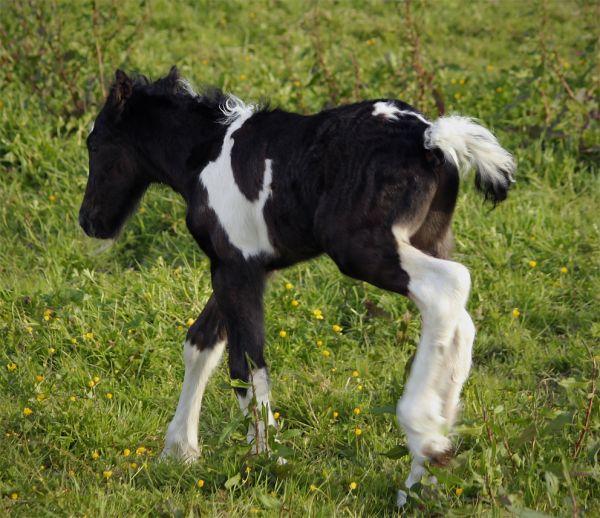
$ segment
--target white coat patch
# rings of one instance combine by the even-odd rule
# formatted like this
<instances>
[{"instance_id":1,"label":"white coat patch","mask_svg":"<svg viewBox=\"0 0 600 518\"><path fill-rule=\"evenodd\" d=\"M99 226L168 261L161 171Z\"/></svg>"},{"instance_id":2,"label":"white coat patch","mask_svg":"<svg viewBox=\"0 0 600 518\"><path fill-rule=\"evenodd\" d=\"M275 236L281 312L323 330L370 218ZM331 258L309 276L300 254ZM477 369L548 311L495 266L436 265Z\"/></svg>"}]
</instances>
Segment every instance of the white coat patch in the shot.
<instances>
[{"instance_id":1,"label":"white coat patch","mask_svg":"<svg viewBox=\"0 0 600 518\"><path fill-rule=\"evenodd\" d=\"M379 101L374 104L374 109L372 113L373 116L377 116L382 115L386 118L390 120L397 120L399 116L407 116L405 115L416 117L424 123L429 125L432 124L419 114L415 112L407 110L401 110L392 103L388 102Z\"/></svg>"},{"instance_id":2,"label":"white coat patch","mask_svg":"<svg viewBox=\"0 0 600 518\"><path fill-rule=\"evenodd\" d=\"M232 121L224 138L221 152L218 158L206 166L200 174L200 180L208 192L208 204L214 211L231 244L241 251L245 259L262 254L274 255L275 251L269 239L267 226L263 213L264 206L271 193L272 169L272 163L271 159L266 159L262 188L256 201L249 201L236 184L231 163L231 155L234 143L232 136L252 114L251 109L240 112L236 119Z\"/></svg>"}]
</instances>

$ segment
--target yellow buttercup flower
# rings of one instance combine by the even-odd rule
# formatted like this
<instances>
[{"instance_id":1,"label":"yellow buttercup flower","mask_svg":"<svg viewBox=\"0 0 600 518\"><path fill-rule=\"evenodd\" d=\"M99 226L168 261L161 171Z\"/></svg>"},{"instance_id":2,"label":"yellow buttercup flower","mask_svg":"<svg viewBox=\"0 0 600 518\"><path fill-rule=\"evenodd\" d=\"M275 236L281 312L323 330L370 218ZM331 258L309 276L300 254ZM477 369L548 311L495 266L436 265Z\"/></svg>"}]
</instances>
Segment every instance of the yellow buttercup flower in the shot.
<instances>
[{"instance_id":1,"label":"yellow buttercup flower","mask_svg":"<svg viewBox=\"0 0 600 518\"><path fill-rule=\"evenodd\" d=\"M530 260L529 263L528 263L531 268L535 268L537 266L537 262L534 260Z\"/></svg>"},{"instance_id":2,"label":"yellow buttercup flower","mask_svg":"<svg viewBox=\"0 0 600 518\"><path fill-rule=\"evenodd\" d=\"M357 427L358 428L355 428L354 432L356 436L360 436L362 434L362 430L361 429Z\"/></svg>"},{"instance_id":3,"label":"yellow buttercup flower","mask_svg":"<svg viewBox=\"0 0 600 518\"><path fill-rule=\"evenodd\" d=\"M361 391L363 390L363 386L362 384L357 386L357 390Z\"/></svg>"},{"instance_id":4,"label":"yellow buttercup flower","mask_svg":"<svg viewBox=\"0 0 600 518\"><path fill-rule=\"evenodd\" d=\"M56 202L57 198L56 195L52 194L48 196L48 198L51 203L52 203Z\"/></svg>"},{"instance_id":5,"label":"yellow buttercup flower","mask_svg":"<svg viewBox=\"0 0 600 518\"><path fill-rule=\"evenodd\" d=\"M106 470L104 471L103 472L103 477L108 480L108 479L112 477L112 473L113 474L111 470Z\"/></svg>"},{"instance_id":6,"label":"yellow buttercup flower","mask_svg":"<svg viewBox=\"0 0 600 518\"><path fill-rule=\"evenodd\" d=\"M193 325L195 321L193 318L189 318L186 322L187 326L189 327Z\"/></svg>"},{"instance_id":7,"label":"yellow buttercup flower","mask_svg":"<svg viewBox=\"0 0 600 518\"><path fill-rule=\"evenodd\" d=\"M512 315L514 318L518 318L520 315L521 314L518 308L514 308L512 311Z\"/></svg>"},{"instance_id":8,"label":"yellow buttercup flower","mask_svg":"<svg viewBox=\"0 0 600 518\"><path fill-rule=\"evenodd\" d=\"M310 486L310 490L312 491L316 491L318 488L315 484L311 484Z\"/></svg>"},{"instance_id":9,"label":"yellow buttercup flower","mask_svg":"<svg viewBox=\"0 0 600 518\"><path fill-rule=\"evenodd\" d=\"M292 290L294 287L295 286L291 283L287 282L285 285L285 289L290 290Z\"/></svg>"},{"instance_id":10,"label":"yellow buttercup flower","mask_svg":"<svg viewBox=\"0 0 600 518\"><path fill-rule=\"evenodd\" d=\"M35 379L38 382L42 382L44 380L44 376L42 375L37 375L36 374Z\"/></svg>"},{"instance_id":11,"label":"yellow buttercup flower","mask_svg":"<svg viewBox=\"0 0 600 518\"><path fill-rule=\"evenodd\" d=\"M18 493L14 492L10 494L10 499L13 500L18 500L19 496L18 497Z\"/></svg>"},{"instance_id":12,"label":"yellow buttercup flower","mask_svg":"<svg viewBox=\"0 0 600 518\"><path fill-rule=\"evenodd\" d=\"M202 488L205 484L205 481L203 479L199 479L196 484L198 488Z\"/></svg>"},{"instance_id":13,"label":"yellow buttercup flower","mask_svg":"<svg viewBox=\"0 0 600 518\"><path fill-rule=\"evenodd\" d=\"M17 369L17 365L13 362L7 364L6 369L11 372L16 370Z\"/></svg>"},{"instance_id":14,"label":"yellow buttercup flower","mask_svg":"<svg viewBox=\"0 0 600 518\"><path fill-rule=\"evenodd\" d=\"M359 377L360 373L359 375L359 371L355 370L352 373L352 377Z\"/></svg>"},{"instance_id":15,"label":"yellow buttercup flower","mask_svg":"<svg viewBox=\"0 0 600 518\"><path fill-rule=\"evenodd\" d=\"M280 414L279 412L275 412L273 415L274 419L277 420L280 418Z\"/></svg>"},{"instance_id":16,"label":"yellow buttercup flower","mask_svg":"<svg viewBox=\"0 0 600 518\"><path fill-rule=\"evenodd\" d=\"M339 415L340 414L336 411L334 411L332 415L333 415L333 418L337 418Z\"/></svg>"},{"instance_id":17,"label":"yellow buttercup flower","mask_svg":"<svg viewBox=\"0 0 600 518\"><path fill-rule=\"evenodd\" d=\"M73 395L69 397L69 399L71 402L75 402L76 400L76 396Z\"/></svg>"},{"instance_id":18,"label":"yellow buttercup flower","mask_svg":"<svg viewBox=\"0 0 600 518\"><path fill-rule=\"evenodd\" d=\"M568 268L564 266L560 268L560 272L564 274L568 272Z\"/></svg>"},{"instance_id":19,"label":"yellow buttercup flower","mask_svg":"<svg viewBox=\"0 0 600 518\"><path fill-rule=\"evenodd\" d=\"M458 496L460 496L463 492L464 491L463 488L459 487L455 489L455 494Z\"/></svg>"},{"instance_id":20,"label":"yellow buttercup flower","mask_svg":"<svg viewBox=\"0 0 600 518\"><path fill-rule=\"evenodd\" d=\"M316 343L317 347L319 347L323 346L323 341L321 340L317 340Z\"/></svg>"},{"instance_id":21,"label":"yellow buttercup flower","mask_svg":"<svg viewBox=\"0 0 600 518\"><path fill-rule=\"evenodd\" d=\"M97 383L100 381L100 377L98 376L94 376L93 379L94 382Z\"/></svg>"},{"instance_id":22,"label":"yellow buttercup flower","mask_svg":"<svg viewBox=\"0 0 600 518\"><path fill-rule=\"evenodd\" d=\"M48 350L48 352L51 356L52 355L56 352L56 349L52 347L51 346Z\"/></svg>"},{"instance_id":23,"label":"yellow buttercup flower","mask_svg":"<svg viewBox=\"0 0 600 518\"><path fill-rule=\"evenodd\" d=\"M42 393L40 393L36 395L36 400L39 401L44 401L42 400L46 399L46 395Z\"/></svg>"},{"instance_id":24,"label":"yellow buttercup flower","mask_svg":"<svg viewBox=\"0 0 600 518\"><path fill-rule=\"evenodd\" d=\"M26 406L23 410L23 414L26 416L28 416L32 414L33 412L31 408L27 407Z\"/></svg>"},{"instance_id":25,"label":"yellow buttercup flower","mask_svg":"<svg viewBox=\"0 0 600 518\"><path fill-rule=\"evenodd\" d=\"M93 388L94 387L96 383L95 384L94 380L89 380L87 384L90 388Z\"/></svg>"},{"instance_id":26,"label":"yellow buttercup flower","mask_svg":"<svg viewBox=\"0 0 600 518\"><path fill-rule=\"evenodd\" d=\"M91 455L91 456L93 460L97 460L100 456L100 455L97 450L94 450Z\"/></svg>"},{"instance_id":27,"label":"yellow buttercup flower","mask_svg":"<svg viewBox=\"0 0 600 518\"><path fill-rule=\"evenodd\" d=\"M136 454L138 455L142 455L147 452L147 449L143 446L139 446L136 450Z\"/></svg>"},{"instance_id":28,"label":"yellow buttercup flower","mask_svg":"<svg viewBox=\"0 0 600 518\"><path fill-rule=\"evenodd\" d=\"M127 448L126 447L123 451L123 456L127 457L131 454L131 450Z\"/></svg>"},{"instance_id":29,"label":"yellow buttercup flower","mask_svg":"<svg viewBox=\"0 0 600 518\"><path fill-rule=\"evenodd\" d=\"M287 336L287 332L285 330L281 330L279 333L279 335L281 338L285 338Z\"/></svg>"},{"instance_id":30,"label":"yellow buttercup flower","mask_svg":"<svg viewBox=\"0 0 600 518\"><path fill-rule=\"evenodd\" d=\"M132 462L129 464L130 468L135 469L138 467L137 463L133 462Z\"/></svg>"},{"instance_id":31,"label":"yellow buttercup flower","mask_svg":"<svg viewBox=\"0 0 600 518\"><path fill-rule=\"evenodd\" d=\"M342 331L342 327L336 324L335 324L332 326L332 330L336 333L340 333Z\"/></svg>"},{"instance_id":32,"label":"yellow buttercup flower","mask_svg":"<svg viewBox=\"0 0 600 518\"><path fill-rule=\"evenodd\" d=\"M358 484L354 481L349 484L349 488L351 491L356 489L358 486Z\"/></svg>"},{"instance_id":33,"label":"yellow buttercup flower","mask_svg":"<svg viewBox=\"0 0 600 518\"><path fill-rule=\"evenodd\" d=\"M327 350L323 350L322 353L323 356L327 358L328 357L329 357L331 353Z\"/></svg>"},{"instance_id":34,"label":"yellow buttercup flower","mask_svg":"<svg viewBox=\"0 0 600 518\"><path fill-rule=\"evenodd\" d=\"M294 300L291 301L292 308L293 307L298 307L299 305L299 301L294 299Z\"/></svg>"},{"instance_id":35,"label":"yellow buttercup flower","mask_svg":"<svg viewBox=\"0 0 600 518\"><path fill-rule=\"evenodd\" d=\"M86 332L83 336L83 338L87 340L91 340L94 336L92 332Z\"/></svg>"},{"instance_id":36,"label":"yellow buttercup flower","mask_svg":"<svg viewBox=\"0 0 600 518\"><path fill-rule=\"evenodd\" d=\"M109 392L110 393L106 393L105 397L108 399L112 399L113 398L113 394Z\"/></svg>"},{"instance_id":37,"label":"yellow buttercup flower","mask_svg":"<svg viewBox=\"0 0 600 518\"><path fill-rule=\"evenodd\" d=\"M355 415L359 415L361 412L361 408L359 407L355 407L357 408L354 408L353 412Z\"/></svg>"}]
</instances>

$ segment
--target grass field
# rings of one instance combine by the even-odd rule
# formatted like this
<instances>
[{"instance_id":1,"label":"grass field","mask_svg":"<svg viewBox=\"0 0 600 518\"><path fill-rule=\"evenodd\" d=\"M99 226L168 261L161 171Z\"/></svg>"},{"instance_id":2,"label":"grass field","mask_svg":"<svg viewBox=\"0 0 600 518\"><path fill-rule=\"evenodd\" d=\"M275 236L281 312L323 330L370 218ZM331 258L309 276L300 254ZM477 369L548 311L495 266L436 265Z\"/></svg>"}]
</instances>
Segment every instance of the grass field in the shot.
<instances>
[{"instance_id":1,"label":"grass field","mask_svg":"<svg viewBox=\"0 0 600 518\"><path fill-rule=\"evenodd\" d=\"M395 514L394 495L409 471L408 458L393 412L419 332L417 309L403 298L341 276L327 257L282 272L272 280L266 298L268 351L285 467L265 457L249 458L244 423L223 365L208 387L200 423L202 459L190 466L155 461L174 410L183 376L181 349L189 319L196 317L211 292L207 261L186 232L183 204L173 192L152 189L115 246L101 253L78 229L77 212L88 173L84 139L116 67L159 77L175 62L194 85L215 84L248 100L267 98L282 108L311 112L336 103L391 95L417 105L433 119L440 109L479 117L519 159L518 182L507 202L490 211L469 183L463 183L455 217L456 258L472 270L473 288L469 308L478 329L472 374L466 386L454 461L445 469L433 469L439 485L418 487L401 513L409 515L597 516L599 512L599 416L596 391L599 358L599 237L597 3L583 0L378 2L365 0L329 2L278 1L16 2L0 0L0 505L0 516L246 516L359 516Z\"/></svg>"}]
</instances>

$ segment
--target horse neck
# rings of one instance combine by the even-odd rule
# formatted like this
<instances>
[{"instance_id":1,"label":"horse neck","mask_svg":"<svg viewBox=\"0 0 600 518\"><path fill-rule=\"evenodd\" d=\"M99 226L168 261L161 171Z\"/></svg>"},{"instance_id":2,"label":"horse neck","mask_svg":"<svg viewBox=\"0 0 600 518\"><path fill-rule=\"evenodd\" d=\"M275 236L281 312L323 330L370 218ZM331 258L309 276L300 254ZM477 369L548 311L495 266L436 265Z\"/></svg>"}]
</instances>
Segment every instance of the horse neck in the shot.
<instances>
[{"instance_id":1,"label":"horse neck","mask_svg":"<svg viewBox=\"0 0 600 518\"><path fill-rule=\"evenodd\" d=\"M148 162L148 169L151 176L151 182L165 184L169 186L189 202L197 183L197 176L207 162L214 158L214 151L220 147L227 129L210 111L200 110L185 111L179 110L175 113L167 114L160 118L156 128L140 128L139 134L144 135L141 141L141 150L142 160Z\"/></svg>"}]
</instances>

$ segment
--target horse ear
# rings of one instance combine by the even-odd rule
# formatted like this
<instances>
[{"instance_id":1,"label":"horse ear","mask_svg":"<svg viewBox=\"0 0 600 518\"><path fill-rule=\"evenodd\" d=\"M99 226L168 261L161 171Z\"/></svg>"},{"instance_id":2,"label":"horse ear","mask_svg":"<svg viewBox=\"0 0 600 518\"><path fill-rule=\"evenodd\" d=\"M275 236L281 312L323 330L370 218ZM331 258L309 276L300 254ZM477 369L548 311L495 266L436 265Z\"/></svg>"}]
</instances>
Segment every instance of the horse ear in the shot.
<instances>
[{"instance_id":1,"label":"horse ear","mask_svg":"<svg viewBox=\"0 0 600 518\"><path fill-rule=\"evenodd\" d=\"M113 103L116 107L122 107L126 101L131 96L133 89L133 83L126 73L119 69L117 69L115 73L115 81L111 89L110 96Z\"/></svg>"},{"instance_id":2,"label":"horse ear","mask_svg":"<svg viewBox=\"0 0 600 518\"><path fill-rule=\"evenodd\" d=\"M180 79L180 75L177 66L173 65L170 69L170 70L167 77L172 81L176 81Z\"/></svg>"}]
</instances>

